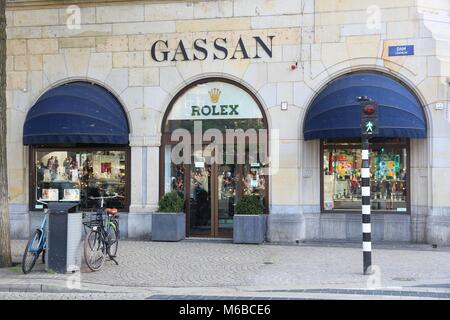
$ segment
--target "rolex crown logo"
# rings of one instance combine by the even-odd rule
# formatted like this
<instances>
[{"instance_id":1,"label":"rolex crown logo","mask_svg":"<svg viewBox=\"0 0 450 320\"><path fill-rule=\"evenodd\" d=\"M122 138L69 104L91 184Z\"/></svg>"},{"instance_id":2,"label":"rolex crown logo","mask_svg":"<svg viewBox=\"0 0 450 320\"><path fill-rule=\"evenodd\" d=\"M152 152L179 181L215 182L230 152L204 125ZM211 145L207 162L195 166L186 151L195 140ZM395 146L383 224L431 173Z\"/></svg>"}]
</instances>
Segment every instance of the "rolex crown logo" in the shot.
<instances>
[{"instance_id":1,"label":"rolex crown logo","mask_svg":"<svg viewBox=\"0 0 450 320\"><path fill-rule=\"evenodd\" d=\"M210 98L212 103L217 103L220 97L221 93L220 89L214 88L209 91Z\"/></svg>"}]
</instances>

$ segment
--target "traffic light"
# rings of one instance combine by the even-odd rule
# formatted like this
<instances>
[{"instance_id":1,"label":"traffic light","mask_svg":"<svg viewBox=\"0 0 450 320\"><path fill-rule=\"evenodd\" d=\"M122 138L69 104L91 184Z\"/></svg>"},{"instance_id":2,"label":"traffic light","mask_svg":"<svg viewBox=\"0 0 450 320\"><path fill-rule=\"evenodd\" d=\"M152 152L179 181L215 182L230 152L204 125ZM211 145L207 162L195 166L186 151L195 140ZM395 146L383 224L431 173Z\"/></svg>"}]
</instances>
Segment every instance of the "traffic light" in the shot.
<instances>
[{"instance_id":1,"label":"traffic light","mask_svg":"<svg viewBox=\"0 0 450 320\"><path fill-rule=\"evenodd\" d=\"M361 126L362 136L369 137L375 137L378 133L378 106L376 102L366 97L362 98L364 99L359 99L361 104Z\"/></svg>"}]
</instances>

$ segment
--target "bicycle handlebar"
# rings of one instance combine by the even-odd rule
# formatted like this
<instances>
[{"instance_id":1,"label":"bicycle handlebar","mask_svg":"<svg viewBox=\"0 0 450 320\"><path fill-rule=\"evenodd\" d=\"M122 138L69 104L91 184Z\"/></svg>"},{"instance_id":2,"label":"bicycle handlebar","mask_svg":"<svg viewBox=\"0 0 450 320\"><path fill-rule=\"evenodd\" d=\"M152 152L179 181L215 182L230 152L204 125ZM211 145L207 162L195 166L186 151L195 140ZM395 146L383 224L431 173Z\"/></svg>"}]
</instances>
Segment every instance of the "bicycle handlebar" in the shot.
<instances>
[{"instance_id":1,"label":"bicycle handlebar","mask_svg":"<svg viewBox=\"0 0 450 320\"><path fill-rule=\"evenodd\" d=\"M91 196L88 198L92 200L103 199L108 199L119 198L124 197L116 193L112 196L105 196L95 197Z\"/></svg>"},{"instance_id":2,"label":"bicycle handlebar","mask_svg":"<svg viewBox=\"0 0 450 320\"><path fill-rule=\"evenodd\" d=\"M35 201L45 205L48 205L48 203L41 200L42 199L38 199Z\"/></svg>"}]
</instances>

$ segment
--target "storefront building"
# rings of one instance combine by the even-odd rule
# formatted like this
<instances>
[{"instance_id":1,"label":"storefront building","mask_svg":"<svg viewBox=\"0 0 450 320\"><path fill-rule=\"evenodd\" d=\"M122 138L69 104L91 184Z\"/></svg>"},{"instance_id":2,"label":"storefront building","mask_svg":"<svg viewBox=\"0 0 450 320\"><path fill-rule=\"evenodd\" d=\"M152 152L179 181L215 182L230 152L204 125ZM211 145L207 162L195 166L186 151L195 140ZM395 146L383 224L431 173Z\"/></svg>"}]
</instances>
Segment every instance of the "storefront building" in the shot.
<instances>
[{"instance_id":1,"label":"storefront building","mask_svg":"<svg viewBox=\"0 0 450 320\"><path fill-rule=\"evenodd\" d=\"M275 242L361 240L361 138L359 97L369 97L378 103L378 137L371 139L370 151L372 211L372 236L375 241L398 241L450 245L450 118L448 110L450 95L450 4L439 0L369 1L306 0L128 1L65 1L7 1L7 46L8 166L12 236L24 239L42 216L42 208L36 199L63 200L80 199L83 210L90 210L94 203L88 198L106 192L124 195L110 205L120 209L122 236L132 238L151 239L151 215L158 210L158 200L165 192L178 191L185 197L188 237L231 237L235 204L245 193L259 196L268 215L267 241ZM221 162L208 161L219 149L211 153L208 146L221 137ZM244 132L252 137L227 139L230 132ZM178 144L182 136L190 139L181 153ZM253 147L263 145L265 152L252 154ZM177 162L173 155L180 154L182 160ZM246 157L239 158L241 146Z\"/></svg>"}]
</instances>

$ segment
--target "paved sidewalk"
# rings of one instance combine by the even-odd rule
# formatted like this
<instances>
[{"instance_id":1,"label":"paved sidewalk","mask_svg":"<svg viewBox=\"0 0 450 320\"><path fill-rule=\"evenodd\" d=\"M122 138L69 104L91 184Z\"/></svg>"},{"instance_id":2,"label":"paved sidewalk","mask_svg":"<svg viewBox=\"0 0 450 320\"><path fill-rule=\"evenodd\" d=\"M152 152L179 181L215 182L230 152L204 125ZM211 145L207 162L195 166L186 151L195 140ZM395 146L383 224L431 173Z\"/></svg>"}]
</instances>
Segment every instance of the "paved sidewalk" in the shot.
<instances>
[{"instance_id":1,"label":"paved sidewalk","mask_svg":"<svg viewBox=\"0 0 450 320\"><path fill-rule=\"evenodd\" d=\"M371 276L362 276L362 253L358 244L336 243L332 244L314 243L295 245L236 245L225 242L210 242L189 240L176 243L135 241L120 241L118 258L119 266L108 260L100 272L88 272L87 268L83 266L81 274L63 275L45 273L43 266L39 261L31 275L22 275L20 266L0 270L0 299L13 298L77 298L86 299L106 297L114 299L196 298L201 297L239 297L323 299L381 298L400 299L418 298L429 299L450 299L450 248L433 248L427 245L374 245L373 258L376 273ZM19 263L26 241L13 241L13 260Z\"/></svg>"}]
</instances>

